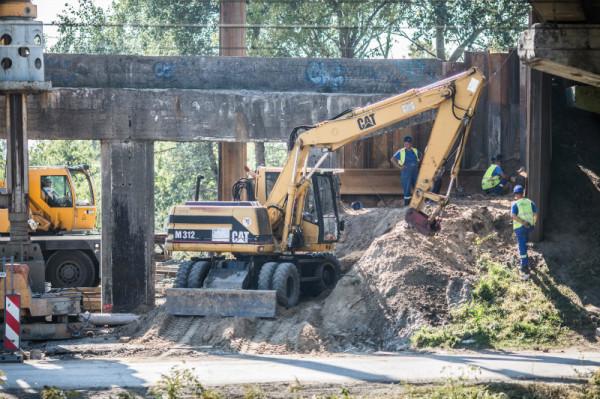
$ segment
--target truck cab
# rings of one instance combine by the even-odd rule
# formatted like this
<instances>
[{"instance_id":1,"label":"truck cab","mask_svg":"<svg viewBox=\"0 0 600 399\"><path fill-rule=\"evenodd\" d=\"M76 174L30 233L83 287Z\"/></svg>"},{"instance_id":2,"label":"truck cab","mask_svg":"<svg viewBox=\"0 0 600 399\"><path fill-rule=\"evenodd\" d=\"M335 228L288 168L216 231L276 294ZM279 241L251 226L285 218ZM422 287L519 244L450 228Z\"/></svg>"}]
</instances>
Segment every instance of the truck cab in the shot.
<instances>
[{"instance_id":1,"label":"truck cab","mask_svg":"<svg viewBox=\"0 0 600 399\"><path fill-rule=\"evenodd\" d=\"M29 203L32 221L30 225L33 233L59 233L63 232L76 233L89 232L95 228L97 215L95 195L88 166L84 166L62 167L30 167L29 172ZM0 234L9 234L10 226L8 215L8 208L0 209ZM0 182L1 187L5 187L4 182Z\"/></svg>"}]
</instances>

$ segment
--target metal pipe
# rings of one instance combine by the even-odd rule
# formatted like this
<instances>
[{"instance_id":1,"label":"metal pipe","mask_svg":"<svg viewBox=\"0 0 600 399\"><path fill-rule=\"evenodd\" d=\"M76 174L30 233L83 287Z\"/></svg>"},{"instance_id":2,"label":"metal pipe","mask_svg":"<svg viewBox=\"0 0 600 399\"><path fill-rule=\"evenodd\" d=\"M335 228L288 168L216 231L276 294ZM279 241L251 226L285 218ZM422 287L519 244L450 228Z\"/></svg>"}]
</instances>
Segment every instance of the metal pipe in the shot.
<instances>
[{"instance_id":1,"label":"metal pipe","mask_svg":"<svg viewBox=\"0 0 600 399\"><path fill-rule=\"evenodd\" d=\"M330 152L326 152L325 154L321 156L321 157L312 169L308 176L304 179L308 181L317 170L320 166L326 159L330 154Z\"/></svg>"},{"instance_id":2,"label":"metal pipe","mask_svg":"<svg viewBox=\"0 0 600 399\"><path fill-rule=\"evenodd\" d=\"M125 325L136 321L140 318L138 315L127 313L86 313L80 314L79 317L83 322L88 322L92 324L97 325L104 326L102 325L114 326Z\"/></svg>"}]
</instances>

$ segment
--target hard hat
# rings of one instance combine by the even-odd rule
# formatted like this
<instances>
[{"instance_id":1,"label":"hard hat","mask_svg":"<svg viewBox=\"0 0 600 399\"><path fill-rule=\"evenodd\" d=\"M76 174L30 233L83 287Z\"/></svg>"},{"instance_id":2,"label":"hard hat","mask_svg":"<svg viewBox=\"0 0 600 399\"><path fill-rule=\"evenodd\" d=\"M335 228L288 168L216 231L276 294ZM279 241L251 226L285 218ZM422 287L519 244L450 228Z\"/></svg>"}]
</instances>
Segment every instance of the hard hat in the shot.
<instances>
[{"instance_id":1,"label":"hard hat","mask_svg":"<svg viewBox=\"0 0 600 399\"><path fill-rule=\"evenodd\" d=\"M412 143L413 140L412 137L407 135L407 136L404 137L404 142Z\"/></svg>"},{"instance_id":2,"label":"hard hat","mask_svg":"<svg viewBox=\"0 0 600 399\"><path fill-rule=\"evenodd\" d=\"M524 193L524 189L522 185L516 185L513 190L513 193L516 194L522 194Z\"/></svg>"}]
</instances>

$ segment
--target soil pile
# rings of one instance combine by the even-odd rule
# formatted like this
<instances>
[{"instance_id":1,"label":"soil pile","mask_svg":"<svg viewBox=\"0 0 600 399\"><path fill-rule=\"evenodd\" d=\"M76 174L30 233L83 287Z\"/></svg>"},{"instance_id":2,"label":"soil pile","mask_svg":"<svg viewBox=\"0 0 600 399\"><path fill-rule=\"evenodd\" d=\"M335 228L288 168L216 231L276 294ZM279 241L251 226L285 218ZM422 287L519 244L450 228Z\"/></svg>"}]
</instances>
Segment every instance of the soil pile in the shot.
<instances>
[{"instance_id":1,"label":"soil pile","mask_svg":"<svg viewBox=\"0 0 600 399\"><path fill-rule=\"evenodd\" d=\"M448 205L441 233L434 237L425 237L408 227L403 220L404 211L400 209L377 209L346 212L347 229L338 249L338 255L349 270L331 293L324 293L318 298L305 298L298 308L280 309L277 320L260 320L237 318L200 318L167 316L161 306L145 316L140 322L121 331L120 335L133 336L132 344L147 345L157 352L184 347L220 349L230 351L253 353L271 353L339 351L397 350L405 347L412 332L423 325L437 325L446 321L449 309L469 297L472 279L475 273L475 261L479 252L490 251L501 258L514 259L507 201L488 202L486 208L463 200L460 205Z\"/></svg>"}]
</instances>

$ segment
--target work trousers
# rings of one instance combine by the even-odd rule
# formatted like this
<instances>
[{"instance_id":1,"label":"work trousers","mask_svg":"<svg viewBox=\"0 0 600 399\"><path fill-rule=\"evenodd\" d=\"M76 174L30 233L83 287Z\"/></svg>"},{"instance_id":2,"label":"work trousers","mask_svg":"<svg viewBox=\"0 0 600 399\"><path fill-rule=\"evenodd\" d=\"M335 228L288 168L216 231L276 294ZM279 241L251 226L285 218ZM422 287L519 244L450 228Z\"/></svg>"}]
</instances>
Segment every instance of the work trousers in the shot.
<instances>
[{"instance_id":1,"label":"work trousers","mask_svg":"<svg viewBox=\"0 0 600 399\"><path fill-rule=\"evenodd\" d=\"M527 245L529 234L531 229L524 226L522 226L514 230L518 244L519 253L520 259L520 266L521 272L526 273L529 271L528 258L527 249Z\"/></svg>"},{"instance_id":2,"label":"work trousers","mask_svg":"<svg viewBox=\"0 0 600 399\"><path fill-rule=\"evenodd\" d=\"M418 173L418 163L413 165L406 165L402 171L401 176L401 182L403 190L404 196L404 204L405 206L409 205L412 197L412 193L417 181Z\"/></svg>"}]
</instances>

